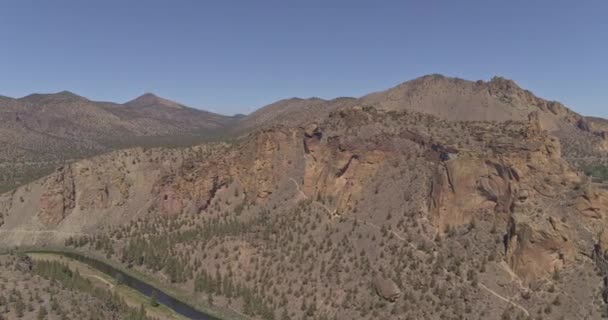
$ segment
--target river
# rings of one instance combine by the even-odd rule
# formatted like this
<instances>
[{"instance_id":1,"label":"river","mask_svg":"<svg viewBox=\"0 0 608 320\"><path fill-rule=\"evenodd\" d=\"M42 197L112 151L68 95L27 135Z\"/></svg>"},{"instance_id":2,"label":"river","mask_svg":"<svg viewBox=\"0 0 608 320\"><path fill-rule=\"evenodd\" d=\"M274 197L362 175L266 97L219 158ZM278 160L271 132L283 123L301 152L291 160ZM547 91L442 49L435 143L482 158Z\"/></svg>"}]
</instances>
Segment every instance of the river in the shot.
<instances>
[{"instance_id":1,"label":"river","mask_svg":"<svg viewBox=\"0 0 608 320\"><path fill-rule=\"evenodd\" d=\"M108 264L93 258L72 252L46 251L43 253L50 253L63 256L79 261L88 265L99 271L108 275L116 279L120 279L121 284L129 287L148 297L156 293L156 298L159 303L164 305L179 314L187 318L197 320L221 320L218 318L200 311L189 305L184 303L161 290L118 269Z\"/></svg>"}]
</instances>

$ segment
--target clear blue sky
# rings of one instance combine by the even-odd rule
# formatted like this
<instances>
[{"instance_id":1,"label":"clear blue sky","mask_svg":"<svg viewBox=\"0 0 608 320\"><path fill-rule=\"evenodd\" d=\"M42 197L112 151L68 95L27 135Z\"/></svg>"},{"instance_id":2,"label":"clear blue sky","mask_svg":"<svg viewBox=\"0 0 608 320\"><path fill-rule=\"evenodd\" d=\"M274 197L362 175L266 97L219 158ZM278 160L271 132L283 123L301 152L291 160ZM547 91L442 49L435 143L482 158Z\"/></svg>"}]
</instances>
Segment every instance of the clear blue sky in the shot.
<instances>
[{"instance_id":1,"label":"clear blue sky","mask_svg":"<svg viewBox=\"0 0 608 320\"><path fill-rule=\"evenodd\" d=\"M293 96L330 98L340 96L356 96L390 87L404 81L429 73L437 73L475 80L500 75L510 78L543 97L560 101L584 114L608 117L608 1L519 1L380 1L250 1L198 1L56 0L52 1L0 0L0 94L17 97L34 92L51 92L69 90L92 99L123 102L145 92L153 92L192 106L226 114L245 113L276 100Z\"/></svg>"}]
</instances>

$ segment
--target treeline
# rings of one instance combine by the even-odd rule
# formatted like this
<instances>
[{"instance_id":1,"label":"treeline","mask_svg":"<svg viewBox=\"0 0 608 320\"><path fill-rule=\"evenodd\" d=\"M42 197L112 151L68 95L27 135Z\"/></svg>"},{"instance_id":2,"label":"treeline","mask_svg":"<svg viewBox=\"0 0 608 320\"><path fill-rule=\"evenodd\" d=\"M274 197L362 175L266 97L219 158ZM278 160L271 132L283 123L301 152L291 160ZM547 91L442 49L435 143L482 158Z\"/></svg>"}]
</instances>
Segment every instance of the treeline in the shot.
<instances>
[{"instance_id":1,"label":"treeline","mask_svg":"<svg viewBox=\"0 0 608 320\"><path fill-rule=\"evenodd\" d=\"M146 316L145 306L141 305L140 308L132 308L116 293L108 290L96 287L88 280L80 275L78 271L72 271L67 264L56 261L36 261L33 271L40 276L49 280L56 281L66 288L71 290L75 290L89 294L104 302L104 306L111 312L117 314L126 319L135 320L153 320Z\"/></svg>"},{"instance_id":2,"label":"treeline","mask_svg":"<svg viewBox=\"0 0 608 320\"><path fill-rule=\"evenodd\" d=\"M174 283L181 283L193 278L193 271L190 265L190 257L186 255L179 255L176 251L177 245L195 241L200 241L204 243L208 241L214 237L218 237L243 234L249 230L254 223L245 223L232 219L227 221L214 223L201 226L188 230L172 232L167 234L152 235L145 237L141 236L137 236L130 238L127 244L120 252L121 262L130 265L143 266L154 271L163 271L170 279ZM108 246L102 246L107 252Z\"/></svg>"},{"instance_id":3,"label":"treeline","mask_svg":"<svg viewBox=\"0 0 608 320\"><path fill-rule=\"evenodd\" d=\"M172 283L184 283L188 278L192 278L192 269L184 266L189 265L188 257L182 256L175 253L171 244L163 240L163 237L153 237L153 239L147 240L142 237L138 237L130 240L127 246L122 250L121 257L121 262L130 265L143 266L153 271L163 271L169 278Z\"/></svg>"},{"instance_id":4,"label":"treeline","mask_svg":"<svg viewBox=\"0 0 608 320\"><path fill-rule=\"evenodd\" d=\"M103 235L99 235L97 236L85 236L75 237L69 236L64 242L65 246L78 248L79 247L83 247L89 245L93 246L97 250L101 250L105 252L112 251L113 253L114 241L110 237Z\"/></svg>"},{"instance_id":5,"label":"treeline","mask_svg":"<svg viewBox=\"0 0 608 320\"><path fill-rule=\"evenodd\" d=\"M187 230L182 230L187 222L169 218L163 221L164 230L172 232L143 236L139 235L131 237L120 253L121 262L130 265L144 267L154 271L162 271L174 283L184 283L191 279L194 279L194 291L198 293L206 293L212 305L214 295L223 296L229 299L243 299L244 305L243 313L252 316L257 315L264 319L276 319L273 310L264 299L262 294L245 286L234 283L231 277L227 276L222 277L219 271L212 275L201 269L199 260L190 261L192 257L177 249L181 244L196 242L198 247L216 237L239 236L257 229L265 230L264 225L268 223L265 218L261 218L246 222L230 219L223 220L215 219L208 221L203 225L198 225Z\"/></svg>"},{"instance_id":6,"label":"treeline","mask_svg":"<svg viewBox=\"0 0 608 320\"><path fill-rule=\"evenodd\" d=\"M243 312L250 316L256 315L264 319L275 319L275 314L273 308L274 302L264 297L264 293L250 288L244 284L235 283L230 275L221 276L217 271L214 276L201 268L201 261L183 250L184 246L193 246L197 248L204 248L207 243L218 238L240 236L253 232L264 234L270 234L273 229L268 227L269 221L267 212L263 212L257 219L246 221L240 221L234 218L216 218L206 219L197 222L179 217L157 217L147 220L139 220L111 231L104 235L69 238L65 241L65 245L78 248L85 247L94 248L119 261L126 266L144 268L153 272L163 272L172 283L182 283L194 282L194 292L207 294L208 303L213 304L213 296L221 296L230 299L243 299Z\"/></svg>"},{"instance_id":7,"label":"treeline","mask_svg":"<svg viewBox=\"0 0 608 320\"><path fill-rule=\"evenodd\" d=\"M243 311L246 315L253 316L257 315L264 319L272 320L275 319L275 315L272 309L266 303L262 296L257 293L256 291L239 284L234 284L231 278L226 276L222 277L218 270L214 277L203 270L196 276L194 283L194 291L197 293L207 293L211 300L214 294L221 295L229 299L236 298L242 298L244 302Z\"/></svg>"}]
</instances>

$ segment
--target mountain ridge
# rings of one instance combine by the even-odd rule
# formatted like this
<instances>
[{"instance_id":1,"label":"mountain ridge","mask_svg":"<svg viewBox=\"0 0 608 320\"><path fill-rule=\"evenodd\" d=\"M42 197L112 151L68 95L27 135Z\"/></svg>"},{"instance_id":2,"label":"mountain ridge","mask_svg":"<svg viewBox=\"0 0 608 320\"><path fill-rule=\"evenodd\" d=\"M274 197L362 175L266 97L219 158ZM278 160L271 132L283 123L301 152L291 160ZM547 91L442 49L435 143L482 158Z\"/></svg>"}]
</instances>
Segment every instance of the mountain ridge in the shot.
<instances>
[{"instance_id":1,"label":"mountain ridge","mask_svg":"<svg viewBox=\"0 0 608 320\"><path fill-rule=\"evenodd\" d=\"M556 101L546 100L535 95L530 91L522 88L514 81L497 75L488 81L481 80L473 81L436 74L431 74L401 83L389 89L372 93L356 98L338 98L330 100L293 98L281 100L257 110L241 121L240 129L250 130L272 124L281 124L291 126L304 125L309 122L320 121L331 112L344 107L371 107L387 111L410 110L434 115L450 121L527 121L532 117L538 122L539 126L559 138L564 146L564 156L579 167L591 165L598 162L605 162L608 150L608 126L600 125L601 121L579 114Z\"/></svg>"},{"instance_id":2,"label":"mountain ridge","mask_svg":"<svg viewBox=\"0 0 608 320\"><path fill-rule=\"evenodd\" d=\"M190 109L158 106L156 97L146 96L134 107L108 103L93 103L70 97L59 104L35 97L43 116L32 122L31 114L6 113L5 133L27 134L29 130L45 137L37 150L53 142L68 140L76 134L93 148L101 144L97 137L119 129L122 136L138 131L158 142L157 132L171 133L184 127L201 129L204 136L226 129L228 138L175 148L175 139L167 147L96 150L81 160L54 162L56 171L0 195L0 246L64 246L105 257L123 268L131 268L191 297L259 319L363 319L526 319L540 313L544 319L599 319L608 309L608 187L598 179L592 179L581 170L582 165L607 161L606 120L582 117L561 104L541 99L505 78L474 82L431 74L361 98L314 99L284 99L242 118L215 118L204 112L205 128L197 127ZM57 109L79 120L78 127L62 125ZM17 134L7 139L19 151ZM606 167L593 167L593 172L605 173Z\"/></svg>"},{"instance_id":3,"label":"mountain ridge","mask_svg":"<svg viewBox=\"0 0 608 320\"><path fill-rule=\"evenodd\" d=\"M563 144L565 157L581 167L595 164L608 153L608 127L600 120L580 115L558 102L545 100L522 88L514 81L497 75L489 80L472 81L434 74L403 82L389 89L368 94L358 98L342 97L333 99L309 98L291 98L281 100L260 108L248 115L242 116L225 116L203 110L195 109L151 93L146 93L123 104L108 102L93 101L68 91L63 91L51 94L34 94L16 99L8 98L0 100L1 121L0 130L6 138L21 137L26 148L33 150L37 149L53 155L52 164L66 158L80 158L113 149L108 145L135 146L143 140L152 140L156 137L164 143L183 143L179 137L185 137L189 141L202 141L210 138L233 137L274 125L303 126L312 122L320 122L332 112L344 108L364 108L371 107L388 111L409 110L431 114L452 121L522 121L532 117L538 120L540 126L559 138ZM32 162L32 155L9 142L5 155L0 154L0 161ZM10 181L15 179L4 175L0 171L0 181ZM63 147L67 152L65 156L60 151ZM82 149L82 154L71 154Z\"/></svg>"},{"instance_id":4,"label":"mountain ridge","mask_svg":"<svg viewBox=\"0 0 608 320\"><path fill-rule=\"evenodd\" d=\"M398 317L435 320L464 317L488 319L521 318L540 312L544 319L574 318L598 319L605 304L602 300L603 278L608 272L601 264L608 258L608 193L562 158L559 140L542 128L534 117L520 121L452 121L410 110L386 110L365 105L346 105L332 111L320 121L294 126L275 124L249 132L229 143L217 142L185 148L139 148L115 151L62 166L53 174L0 196L0 245L64 245L107 257L113 262L142 272L173 288L221 306L244 313L255 319L269 319L285 313L288 318L391 319ZM258 300L255 312L246 307L247 298Z\"/></svg>"},{"instance_id":5,"label":"mountain ridge","mask_svg":"<svg viewBox=\"0 0 608 320\"><path fill-rule=\"evenodd\" d=\"M87 157L119 148L141 145L151 146L170 145L189 145L212 139L238 119L191 108L183 107L175 108L166 106L169 100L158 98L146 101L139 101L139 106L130 106L109 102L94 101L67 91L62 91L57 93L47 94L33 94L17 99L0 99L0 140L5 146L0 151L0 190L5 191L48 173L64 162ZM141 102L153 102L148 107Z\"/></svg>"}]
</instances>

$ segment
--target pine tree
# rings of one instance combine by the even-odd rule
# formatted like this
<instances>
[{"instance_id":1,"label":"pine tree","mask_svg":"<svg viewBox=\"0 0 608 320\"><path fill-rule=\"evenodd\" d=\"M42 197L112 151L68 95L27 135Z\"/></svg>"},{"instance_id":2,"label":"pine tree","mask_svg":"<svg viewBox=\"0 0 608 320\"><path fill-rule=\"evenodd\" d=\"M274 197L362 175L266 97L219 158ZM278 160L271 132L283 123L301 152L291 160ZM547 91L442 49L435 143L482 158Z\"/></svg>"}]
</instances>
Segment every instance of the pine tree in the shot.
<instances>
[{"instance_id":1,"label":"pine tree","mask_svg":"<svg viewBox=\"0 0 608 320\"><path fill-rule=\"evenodd\" d=\"M156 291L153 291L151 295L150 301L150 305L153 307L158 307L159 305L158 301L157 300L157 295Z\"/></svg>"},{"instance_id":2,"label":"pine tree","mask_svg":"<svg viewBox=\"0 0 608 320\"><path fill-rule=\"evenodd\" d=\"M21 297L22 296L19 296L15 304L15 312L18 318L22 318L24 315L25 310L26 306Z\"/></svg>"}]
</instances>

